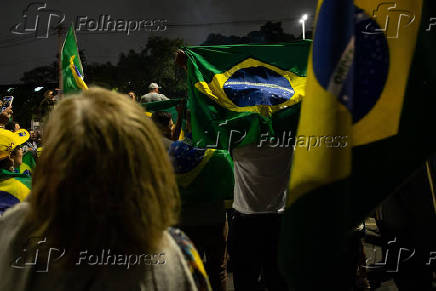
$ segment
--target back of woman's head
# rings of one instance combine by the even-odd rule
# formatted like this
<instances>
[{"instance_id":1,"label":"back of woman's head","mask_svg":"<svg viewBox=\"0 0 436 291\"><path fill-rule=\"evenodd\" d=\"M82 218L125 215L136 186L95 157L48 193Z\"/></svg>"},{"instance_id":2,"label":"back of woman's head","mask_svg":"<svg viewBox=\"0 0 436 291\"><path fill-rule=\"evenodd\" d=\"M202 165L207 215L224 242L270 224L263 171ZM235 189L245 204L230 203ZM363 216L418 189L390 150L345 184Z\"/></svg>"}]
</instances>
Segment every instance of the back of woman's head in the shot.
<instances>
[{"instance_id":1,"label":"back of woman's head","mask_svg":"<svg viewBox=\"0 0 436 291\"><path fill-rule=\"evenodd\" d=\"M117 249L121 251L134 250L155 250L163 232L169 226L176 223L179 200L174 174L158 131L141 107L122 95L104 89L92 88L76 96L69 97L61 101L52 113L44 132L43 152L34 173L31 200L31 212L27 220L33 236L46 236L49 244L61 244L56 247L93 250L105 248Z\"/></svg>"}]
</instances>

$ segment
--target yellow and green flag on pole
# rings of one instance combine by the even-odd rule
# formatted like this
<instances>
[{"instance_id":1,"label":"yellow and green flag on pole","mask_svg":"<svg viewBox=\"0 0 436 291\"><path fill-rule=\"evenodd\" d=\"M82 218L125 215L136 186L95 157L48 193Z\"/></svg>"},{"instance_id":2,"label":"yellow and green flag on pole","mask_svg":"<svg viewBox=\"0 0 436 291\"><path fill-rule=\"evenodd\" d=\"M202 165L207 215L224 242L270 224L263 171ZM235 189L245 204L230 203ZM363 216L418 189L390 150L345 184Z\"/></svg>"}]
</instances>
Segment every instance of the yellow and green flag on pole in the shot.
<instances>
[{"instance_id":1,"label":"yellow and green flag on pole","mask_svg":"<svg viewBox=\"0 0 436 291\"><path fill-rule=\"evenodd\" d=\"M283 222L279 261L283 274L292 290L345 290L355 271L351 267L351 251L347 242L352 228L361 221L436 149L435 139L430 137L434 131L436 102L436 38L433 32L428 31L432 12L436 10L436 2L423 0L408 0L393 2L377 0L319 0L315 22L315 32L307 69L308 77L305 97L303 101L297 135L312 137L313 144L310 149L296 145L291 176L288 200ZM345 141L341 147L332 146L332 140L339 136Z\"/></svg>"},{"instance_id":2,"label":"yellow and green flag on pole","mask_svg":"<svg viewBox=\"0 0 436 291\"><path fill-rule=\"evenodd\" d=\"M83 69L79 54L75 32L73 25L68 30L65 41L63 45L61 57L62 70L63 84L63 90L64 94L69 94L76 93L81 90L88 88L86 84L83 79Z\"/></svg>"}]
</instances>

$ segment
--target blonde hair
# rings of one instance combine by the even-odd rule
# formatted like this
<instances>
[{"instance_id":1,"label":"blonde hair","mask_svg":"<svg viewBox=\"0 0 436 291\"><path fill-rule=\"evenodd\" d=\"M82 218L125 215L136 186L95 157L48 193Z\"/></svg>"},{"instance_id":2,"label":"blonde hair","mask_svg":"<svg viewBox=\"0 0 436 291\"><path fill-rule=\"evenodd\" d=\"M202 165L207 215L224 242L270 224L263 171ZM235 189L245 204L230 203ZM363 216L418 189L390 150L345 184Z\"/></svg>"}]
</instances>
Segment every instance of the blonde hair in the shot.
<instances>
[{"instance_id":1,"label":"blonde hair","mask_svg":"<svg viewBox=\"0 0 436 291\"><path fill-rule=\"evenodd\" d=\"M59 103L51 114L44 132L44 149L33 175L32 193L30 199L31 210L27 218L25 228L31 237L46 237L50 246L76 251L83 249L99 252L103 249L123 251L153 251L158 249L164 229L177 223L180 202L174 174L168 155L164 148L161 135L141 107L123 95L98 88L92 88L79 95L66 98Z\"/></svg>"}]
</instances>

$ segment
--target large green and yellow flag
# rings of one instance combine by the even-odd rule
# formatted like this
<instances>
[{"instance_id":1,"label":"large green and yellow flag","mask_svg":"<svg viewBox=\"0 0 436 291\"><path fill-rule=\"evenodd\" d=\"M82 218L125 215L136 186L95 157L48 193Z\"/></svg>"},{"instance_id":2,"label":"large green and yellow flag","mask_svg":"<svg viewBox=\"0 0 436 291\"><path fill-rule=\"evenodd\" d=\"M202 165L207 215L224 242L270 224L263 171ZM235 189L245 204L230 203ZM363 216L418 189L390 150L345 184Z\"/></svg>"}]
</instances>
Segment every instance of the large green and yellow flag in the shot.
<instances>
[{"instance_id":1,"label":"large green and yellow flag","mask_svg":"<svg viewBox=\"0 0 436 291\"><path fill-rule=\"evenodd\" d=\"M32 181L30 176L26 174L13 173L3 169L1 169L0 172L0 216L9 208L18 203L23 202L30 193Z\"/></svg>"},{"instance_id":2,"label":"large green and yellow flag","mask_svg":"<svg viewBox=\"0 0 436 291\"><path fill-rule=\"evenodd\" d=\"M63 90L64 94L69 94L76 93L80 90L88 88L86 84L83 79L83 69L79 54L75 32L73 25L68 30L65 41L63 45L61 57L62 70L63 82Z\"/></svg>"},{"instance_id":3,"label":"large green and yellow flag","mask_svg":"<svg viewBox=\"0 0 436 291\"><path fill-rule=\"evenodd\" d=\"M195 203L210 202L229 200L233 199L234 180L233 171L233 162L229 152L225 150L211 149L203 149L192 146L186 139L185 141L177 141L172 144L169 149L170 159L174 169L182 203L183 205Z\"/></svg>"},{"instance_id":4,"label":"large green and yellow flag","mask_svg":"<svg viewBox=\"0 0 436 291\"><path fill-rule=\"evenodd\" d=\"M429 31L430 13L436 10L436 2L421 0L405 0L394 3L378 0L320 0L318 4L314 38L308 64L308 81L297 134L312 138L313 145L309 148L296 146L291 174L289 196L283 224L279 258L281 267L289 285L297 290L346 290L355 271L351 266L353 250L349 248L348 237L353 227L361 221L436 149L435 139L431 137L436 120L436 56L434 52L436 41L435 32ZM337 147L332 141L339 136L343 142Z\"/></svg>"},{"instance_id":5,"label":"large green and yellow flag","mask_svg":"<svg viewBox=\"0 0 436 291\"><path fill-rule=\"evenodd\" d=\"M306 80L307 58L311 41L299 41L294 43L289 43L269 45L231 45L186 47L184 51L188 58L188 94L190 103L193 141L196 146L203 147L212 147L227 150L236 146L258 142L262 134L274 138L277 131L295 130L297 123L301 100L304 95Z\"/></svg>"}]
</instances>

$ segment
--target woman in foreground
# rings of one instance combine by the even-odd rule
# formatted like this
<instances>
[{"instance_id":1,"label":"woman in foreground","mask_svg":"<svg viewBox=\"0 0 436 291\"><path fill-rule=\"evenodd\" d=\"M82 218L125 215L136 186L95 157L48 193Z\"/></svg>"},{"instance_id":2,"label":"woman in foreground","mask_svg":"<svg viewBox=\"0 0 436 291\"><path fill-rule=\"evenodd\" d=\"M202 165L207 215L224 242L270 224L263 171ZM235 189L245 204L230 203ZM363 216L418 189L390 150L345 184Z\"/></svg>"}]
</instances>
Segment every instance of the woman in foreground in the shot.
<instances>
[{"instance_id":1,"label":"woman in foreground","mask_svg":"<svg viewBox=\"0 0 436 291\"><path fill-rule=\"evenodd\" d=\"M89 89L79 95L69 97L60 102L52 113L44 132L44 149L33 175L32 192L26 202L18 204L4 213L0 220L0 290L211 290L201 261L189 240L179 231L169 227L177 222L179 199L174 174L157 129L145 115L143 109L123 96L103 89Z\"/></svg>"}]
</instances>

